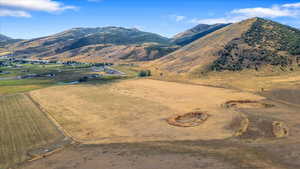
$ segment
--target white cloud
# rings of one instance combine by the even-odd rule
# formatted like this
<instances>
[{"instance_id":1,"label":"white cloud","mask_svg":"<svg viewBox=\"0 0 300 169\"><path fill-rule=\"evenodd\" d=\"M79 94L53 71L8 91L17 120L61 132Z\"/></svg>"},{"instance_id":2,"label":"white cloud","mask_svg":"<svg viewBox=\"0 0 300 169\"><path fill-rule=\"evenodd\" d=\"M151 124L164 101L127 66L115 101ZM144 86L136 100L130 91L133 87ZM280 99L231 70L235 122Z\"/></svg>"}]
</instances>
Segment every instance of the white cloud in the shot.
<instances>
[{"instance_id":1,"label":"white cloud","mask_svg":"<svg viewBox=\"0 0 300 169\"><path fill-rule=\"evenodd\" d=\"M178 22L179 22L185 19L187 17L183 16L176 16L175 20Z\"/></svg>"},{"instance_id":2,"label":"white cloud","mask_svg":"<svg viewBox=\"0 0 300 169\"><path fill-rule=\"evenodd\" d=\"M300 8L300 1L299 3L295 3L287 4L282 5L282 7L289 8Z\"/></svg>"},{"instance_id":3,"label":"white cloud","mask_svg":"<svg viewBox=\"0 0 300 169\"><path fill-rule=\"evenodd\" d=\"M175 20L176 22L180 22L186 19L186 17L181 15L170 15L170 18Z\"/></svg>"},{"instance_id":4,"label":"white cloud","mask_svg":"<svg viewBox=\"0 0 300 169\"><path fill-rule=\"evenodd\" d=\"M0 9L0 16L6 16L17 17L30 18L31 16L28 12L20 10L14 10L4 9Z\"/></svg>"},{"instance_id":5,"label":"white cloud","mask_svg":"<svg viewBox=\"0 0 300 169\"><path fill-rule=\"evenodd\" d=\"M0 5L3 6L16 8L20 8L29 10L33 10L50 12L54 12L61 11L69 9L74 9L77 7L71 6L66 6L63 4L59 2L51 0L0 0Z\"/></svg>"},{"instance_id":6,"label":"white cloud","mask_svg":"<svg viewBox=\"0 0 300 169\"><path fill-rule=\"evenodd\" d=\"M297 15L297 12L289 9L284 9L278 6L274 6L271 8L263 8L259 7L255 8L251 8L237 9L230 12L233 14L239 14L250 17L268 17L272 18L281 17L292 17Z\"/></svg>"},{"instance_id":7,"label":"white cloud","mask_svg":"<svg viewBox=\"0 0 300 169\"><path fill-rule=\"evenodd\" d=\"M136 25L132 27L136 29L143 31L144 29L145 31L145 27L140 25Z\"/></svg>"},{"instance_id":8,"label":"white cloud","mask_svg":"<svg viewBox=\"0 0 300 169\"><path fill-rule=\"evenodd\" d=\"M189 20L190 23L205 24L227 23L233 23L241 21L248 18L255 17L271 18L286 17L290 17L296 18L300 16L300 10L297 8L300 8L300 2L298 3L289 4L277 5L273 5L272 7L266 8L260 7L248 8L236 9L229 12L225 17L217 18L195 19Z\"/></svg>"},{"instance_id":9,"label":"white cloud","mask_svg":"<svg viewBox=\"0 0 300 169\"><path fill-rule=\"evenodd\" d=\"M232 23L238 22L244 19L247 19L244 17L225 17L221 18L217 18L203 19L196 19L196 18L189 21L190 23L199 24L210 24L208 25L217 24Z\"/></svg>"}]
</instances>

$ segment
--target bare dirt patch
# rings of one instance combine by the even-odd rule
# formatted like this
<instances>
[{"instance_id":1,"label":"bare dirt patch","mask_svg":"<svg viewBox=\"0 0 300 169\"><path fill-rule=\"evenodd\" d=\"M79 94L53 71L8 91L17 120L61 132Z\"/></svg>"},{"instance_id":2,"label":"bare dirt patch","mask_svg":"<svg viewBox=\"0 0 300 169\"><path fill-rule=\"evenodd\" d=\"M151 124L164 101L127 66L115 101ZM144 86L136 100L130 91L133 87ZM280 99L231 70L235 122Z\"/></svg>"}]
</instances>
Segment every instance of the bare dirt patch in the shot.
<instances>
[{"instance_id":1,"label":"bare dirt patch","mask_svg":"<svg viewBox=\"0 0 300 169\"><path fill-rule=\"evenodd\" d=\"M249 120L246 115L242 114L238 115L240 116L236 116L228 126L228 128L234 131L235 131L234 137L235 136L241 136L246 132L247 132L249 125Z\"/></svg>"},{"instance_id":2,"label":"bare dirt patch","mask_svg":"<svg viewBox=\"0 0 300 169\"><path fill-rule=\"evenodd\" d=\"M208 114L204 112L192 112L181 115L177 115L172 117L168 119L167 118L167 122L171 125L179 127L193 127L198 126L204 122L208 119Z\"/></svg>"},{"instance_id":3,"label":"bare dirt patch","mask_svg":"<svg viewBox=\"0 0 300 169\"><path fill-rule=\"evenodd\" d=\"M75 169L73 168L82 169L97 169L101 168L110 169L157 169L155 168L164 169L216 169L241 169L230 162L222 160L210 155L205 155L198 149L190 151L191 150L185 148L178 150L184 143L181 145L173 145L171 144L159 146L154 143L149 143L152 145L142 145L138 143L133 144L111 145L105 145L74 148L66 150L49 157L49 158L40 160L33 163L29 163L21 169ZM247 169L249 168L242 168Z\"/></svg>"}]
</instances>

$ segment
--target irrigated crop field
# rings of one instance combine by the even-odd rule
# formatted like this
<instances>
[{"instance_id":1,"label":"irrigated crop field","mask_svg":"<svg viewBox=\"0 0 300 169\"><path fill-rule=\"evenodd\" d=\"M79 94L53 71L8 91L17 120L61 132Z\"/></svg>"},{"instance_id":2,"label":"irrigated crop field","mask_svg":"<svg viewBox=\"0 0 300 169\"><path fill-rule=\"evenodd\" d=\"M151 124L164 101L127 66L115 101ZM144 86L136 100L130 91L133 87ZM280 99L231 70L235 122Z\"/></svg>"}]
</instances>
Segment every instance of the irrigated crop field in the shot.
<instances>
[{"instance_id":1,"label":"irrigated crop field","mask_svg":"<svg viewBox=\"0 0 300 169\"><path fill-rule=\"evenodd\" d=\"M62 86L52 87L31 92L30 95L45 109L54 117L61 126L75 138L85 143L100 143L165 140L190 140L201 139L205 140L214 139L222 139L232 137L235 131L227 127L241 114L235 111L223 108L221 105L230 100L250 99L251 100L261 100L264 98L259 96L245 92L239 92L231 90L195 85L186 84L145 79L129 80L102 85L92 85L86 84L70 86ZM173 126L167 123L167 119L177 114L184 114L195 111L206 112L209 118L199 126L186 128ZM187 119L179 119L183 122Z\"/></svg>"},{"instance_id":2,"label":"irrigated crop field","mask_svg":"<svg viewBox=\"0 0 300 169\"><path fill-rule=\"evenodd\" d=\"M58 130L41 110L33 103L29 97L23 94L15 94L17 95L5 96L0 97L0 168L6 168L15 164L22 162L28 158L27 153L30 150L32 150L56 141L63 138L62 134Z\"/></svg>"}]
</instances>

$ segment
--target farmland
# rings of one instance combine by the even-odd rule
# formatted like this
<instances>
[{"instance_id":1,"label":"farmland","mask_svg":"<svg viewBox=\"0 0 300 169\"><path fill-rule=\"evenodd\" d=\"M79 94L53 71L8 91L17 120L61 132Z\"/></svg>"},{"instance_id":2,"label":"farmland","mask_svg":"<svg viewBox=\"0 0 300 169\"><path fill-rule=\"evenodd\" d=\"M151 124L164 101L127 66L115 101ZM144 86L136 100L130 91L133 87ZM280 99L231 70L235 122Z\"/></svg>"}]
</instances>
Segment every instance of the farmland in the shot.
<instances>
[{"instance_id":1,"label":"farmland","mask_svg":"<svg viewBox=\"0 0 300 169\"><path fill-rule=\"evenodd\" d=\"M0 95L5 95L18 93L23 92L27 92L33 90L62 84L66 84L82 80L86 82L99 83L110 80L123 78L120 73L124 73L123 72L114 71L119 70L126 72L127 76L133 77L137 75L137 70L130 68L127 66L116 66L106 67L101 65L96 67L95 64L83 63L70 63L66 64L48 63L40 64L42 63L20 63L16 61L4 61L6 65L0 65ZM0 61L1 64L1 58Z\"/></svg>"},{"instance_id":2,"label":"farmland","mask_svg":"<svg viewBox=\"0 0 300 169\"><path fill-rule=\"evenodd\" d=\"M11 17L33 17L25 20L33 24L20 23L18 32L15 27L22 18L13 20L13 24L3 24L5 32L17 36L31 37L34 39L14 39L0 33L0 169L300 169L300 29L292 27L300 16L300 3L268 2L244 2L241 7L239 2L212 2L208 3L192 2L152 3L84 2L75 3L59 0L29 0L22 2L7 2L10 0L1 0L0 17L6 17L4 21ZM172 32L196 23L200 23L192 28L171 37ZM106 25L106 20L119 26L85 27L93 24L92 19L97 19L97 25ZM78 21L78 26L51 35L50 33L64 27L75 26ZM156 33L146 32L146 30L154 30L170 37L164 37ZM165 15L170 11L179 11L181 15ZM43 32L49 34L45 36L33 37ZM198 11L204 13L194 19L192 15L196 16ZM223 10L213 17L215 11L219 11L220 5ZM155 13L156 18L150 19L151 12ZM140 25L132 23L141 19ZM51 14L60 14L56 17L52 19ZM23 30L29 30L26 34L22 35ZM161 19L165 20L162 24L158 23ZM124 25L135 28L123 28ZM35 26L41 30L35 32ZM40 15L43 11L49 14ZM278 23L283 21L289 25ZM67 22L62 21L69 18Z\"/></svg>"},{"instance_id":3,"label":"farmland","mask_svg":"<svg viewBox=\"0 0 300 169\"><path fill-rule=\"evenodd\" d=\"M293 105L272 101L272 93L263 98L264 93L256 94L244 91L179 82L170 82L147 79L132 79L106 84L82 84L63 86L55 86L30 92L31 96L71 135L82 144L71 148L48 158L23 166L27 169L32 169L46 166L50 169L59 168L96 168L100 166L105 166L109 168L149 168L154 162L169 168L180 168L184 164L179 160L185 160L184 168L194 168L198 165L211 161L204 168L212 169L217 168L236 168L241 169L258 168L271 169L299 168L299 161L292 160L299 158L299 123L298 108ZM191 112L205 112L209 116L204 122L194 127L179 127L168 124L167 119L178 114L184 114ZM276 121L289 127L288 132L279 138L272 132L272 125ZM292 95L297 97L298 90L294 90ZM281 97L280 92L275 92L276 97ZM289 154L291 150L295 154Z\"/></svg>"},{"instance_id":4,"label":"farmland","mask_svg":"<svg viewBox=\"0 0 300 169\"><path fill-rule=\"evenodd\" d=\"M7 80L2 81L0 88L15 86L23 87L27 84L37 84L43 86L24 91L11 91L1 97L1 137L5 138L1 147L2 167L6 168L35 157L31 152L35 152L40 149L48 151L49 146L61 144L64 137L52 123L58 124L68 136L72 136L74 140L82 144L67 147L61 152L31 163L26 163L20 168L70 168L78 166L80 168L94 168L100 165L114 168L112 163L131 168L135 168L126 161L136 160L138 166L143 167L158 162L162 165L177 168L182 164L174 162L183 158L187 160L185 165L193 165L197 162L214 161L217 168L233 168L232 163L243 166L242 168L281 168L282 163L273 161L278 158L275 152L279 151L278 155L282 156L285 163L297 166L299 162L292 162L288 153L293 146L297 146L299 129L297 128L299 119L296 115L298 109L291 105L287 105L269 100L275 96L282 99L281 91L271 93L272 86L263 86L267 91L254 94L261 87L257 81L249 86L250 90L244 86L238 85L242 75L236 75L231 77L225 73L204 78L197 81L183 81L171 82L147 78L129 79L121 79L117 76L107 76L74 85L64 85L59 83L75 80L90 73L90 69L84 69L76 68L71 71L56 71L46 65L45 71L50 70L58 75L52 78L46 77L40 77L29 79ZM169 124L167 120L175 116L192 112L201 112L207 114L207 119L195 127L180 127ZM270 79L263 84L284 84L292 87L296 90L299 79L297 72L270 76L252 76L258 79ZM274 121L285 122L289 128L289 136L277 140L270 130ZM135 78L136 67L116 66L116 68ZM226 108L226 103L234 104L248 102L252 104L244 105L235 105L231 108ZM285 95L285 101L298 102ZM276 105L270 108L264 107L265 103ZM273 148L277 145L288 145L287 147ZM120 152L127 156L120 156L113 153ZM35 132L29 132L36 127L40 129ZM231 80L233 86L225 86ZM151 157L154 161L143 162ZM174 164L170 165L169 159L173 159ZM292 94L297 98L297 91ZM51 116L51 120L47 119L47 115ZM220 87L208 86L212 84ZM242 79L247 80L247 75ZM90 158L89 163L85 161ZM297 154L293 155L297 159Z\"/></svg>"},{"instance_id":5,"label":"farmland","mask_svg":"<svg viewBox=\"0 0 300 169\"><path fill-rule=\"evenodd\" d=\"M126 72L130 76L136 76L136 70L129 69L125 66L118 66L121 70L111 67L105 66L105 64L72 63L51 63L36 61L28 61L9 59L1 60L0 71L0 117L1 121L0 128L0 169L4 168L13 167L28 160L36 159L52 153L63 148L71 142L69 138L64 136L62 129L55 125L47 113L42 110L38 103L33 100L28 94L28 92L53 86L63 86L74 83L100 84L119 79L126 78L122 71Z\"/></svg>"},{"instance_id":6,"label":"farmland","mask_svg":"<svg viewBox=\"0 0 300 169\"><path fill-rule=\"evenodd\" d=\"M56 121L66 129L71 135L85 143L106 143L119 142L173 140L181 140L186 139L190 140L201 139L222 139L234 136L235 129L225 129L233 120L241 114L235 111L230 111L222 108L222 104L231 99L242 99L263 100L264 98L253 94L209 87L176 83L145 79L138 80L128 80L112 83L108 85L92 85L86 84L70 86L61 86L32 91L30 95L57 120ZM210 116L208 120L198 127L186 129L172 126L167 124L166 119L177 114L184 114L193 111L206 111ZM207 96L207 92L212 93Z\"/></svg>"},{"instance_id":7,"label":"farmland","mask_svg":"<svg viewBox=\"0 0 300 169\"><path fill-rule=\"evenodd\" d=\"M15 95L0 97L0 134L1 138L0 151L0 168L5 168L24 161L24 160L28 159L27 152L38 147L53 143L60 140L64 138L62 134L58 130L48 119L44 113L24 94L17 94Z\"/></svg>"},{"instance_id":8,"label":"farmland","mask_svg":"<svg viewBox=\"0 0 300 169\"><path fill-rule=\"evenodd\" d=\"M98 67L87 64L72 65L54 64L23 64L19 67L1 67L2 72L10 72L10 74L0 74L0 84L1 146L1 168L15 167L16 165L62 148L61 152L31 163L20 164L20 168L70 168L78 166L83 169L96 167L100 165L113 168L111 162L130 168L135 168L130 164L126 163L134 158L142 168L150 164L143 164L150 157L154 160L147 163L154 163L158 162L167 167L177 168L182 164L174 162L182 158L186 158L186 165L193 165L197 162L214 161L217 168L233 168L232 163L244 166L239 168L283 168L273 160L278 158L274 152L280 151L278 155L283 156L286 163L296 165L300 164L290 161L288 153L293 146L297 146L298 120L296 104L299 96L298 88L299 80L299 71L276 72L259 74L248 71L235 72L212 73L199 79L186 79L167 77L165 73L161 76L152 70L153 77L143 78L137 78L138 71L143 68L133 65L118 65L110 66L109 72L125 72L125 77L122 73L112 74L104 74L102 66ZM272 132L272 125L278 122L280 138L277 140ZM284 145L288 143L291 145L280 149L272 147L278 144ZM69 135L80 145L70 145ZM205 115L204 120L199 117L189 117L196 113ZM28 78L13 78L20 76L26 76L30 74L39 75ZM115 155L115 151L125 153L127 157ZM169 159L173 160L174 164L170 165ZM53 73L56 76L45 76ZM284 89L277 91L278 86ZM174 125L169 122L173 118ZM252 148L258 144L260 148ZM94 159L87 163L86 159ZM281 99L286 102L276 102ZM79 83L80 78L85 80ZM284 126L284 131L279 127ZM74 84L68 82L79 82ZM264 105L275 105L269 107ZM283 90L289 88L289 91Z\"/></svg>"}]
</instances>

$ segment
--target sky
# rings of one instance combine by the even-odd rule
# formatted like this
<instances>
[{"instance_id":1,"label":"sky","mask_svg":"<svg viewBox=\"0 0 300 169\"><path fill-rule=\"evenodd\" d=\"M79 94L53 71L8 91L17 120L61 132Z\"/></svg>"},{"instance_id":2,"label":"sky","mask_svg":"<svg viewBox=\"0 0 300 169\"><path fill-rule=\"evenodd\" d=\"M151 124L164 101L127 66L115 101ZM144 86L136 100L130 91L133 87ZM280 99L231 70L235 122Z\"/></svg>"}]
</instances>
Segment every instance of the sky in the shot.
<instances>
[{"instance_id":1,"label":"sky","mask_svg":"<svg viewBox=\"0 0 300 169\"><path fill-rule=\"evenodd\" d=\"M199 24L232 23L253 17L261 17L271 19L275 21L295 27L300 28L300 0L203 0L0 0L0 33L13 38L29 39L34 38L51 35L69 29L77 27L93 27L116 26L131 28L137 28L143 31L156 33L167 37L171 37L178 33L191 28Z\"/></svg>"}]
</instances>

